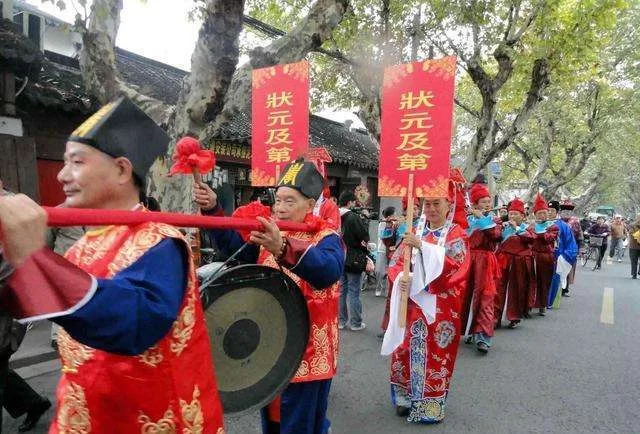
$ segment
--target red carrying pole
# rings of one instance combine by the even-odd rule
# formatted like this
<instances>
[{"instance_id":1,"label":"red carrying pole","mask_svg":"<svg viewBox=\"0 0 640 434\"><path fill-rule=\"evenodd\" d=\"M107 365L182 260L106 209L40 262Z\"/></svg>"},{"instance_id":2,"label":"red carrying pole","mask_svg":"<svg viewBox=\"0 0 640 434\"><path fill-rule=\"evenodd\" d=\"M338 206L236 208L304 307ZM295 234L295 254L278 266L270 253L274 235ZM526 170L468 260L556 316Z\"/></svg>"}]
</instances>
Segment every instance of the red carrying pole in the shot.
<instances>
[{"instance_id":1,"label":"red carrying pole","mask_svg":"<svg viewBox=\"0 0 640 434\"><path fill-rule=\"evenodd\" d=\"M56 227L84 226L127 225L136 225L149 222L164 223L179 227L189 227L209 229L262 230L264 226L259 221L247 218L223 217L216 217L163 212L148 212L117 210L43 207L48 215L47 226ZM282 231L316 232L307 224L282 221L275 222Z\"/></svg>"}]
</instances>

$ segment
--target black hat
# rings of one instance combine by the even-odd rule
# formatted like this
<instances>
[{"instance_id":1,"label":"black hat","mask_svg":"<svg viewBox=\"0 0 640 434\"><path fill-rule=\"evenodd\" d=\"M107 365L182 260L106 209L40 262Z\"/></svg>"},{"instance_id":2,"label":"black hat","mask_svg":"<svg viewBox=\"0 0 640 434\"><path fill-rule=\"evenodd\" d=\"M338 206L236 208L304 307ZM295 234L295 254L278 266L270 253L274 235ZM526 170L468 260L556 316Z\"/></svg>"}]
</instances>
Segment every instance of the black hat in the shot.
<instances>
[{"instance_id":1,"label":"black hat","mask_svg":"<svg viewBox=\"0 0 640 434\"><path fill-rule=\"evenodd\" d=\"M276 188L283 187L289 187L297 190L305 197L318 200L323 190L324 183L324 179L314 164L310 162L305 162L302 158L288 164L285 168L281 176Z\"/></svg>"},{"instance_id":2,"label":"black hat","mask_svg":"<svg viewBox=\"0 0 640 434\"><path fill-rule=\"evenodd\" d=\"M95 148L115 158L124 157L130 161L133 167L133 172L143 184L149 169L157 157L165 153L169 142L169 137L164 130L160 127L128 98L122 97L104 106L82 124L69 136L68 140L85 144Z\"/></svg>"},{"instance_id":3,"label":"black hat","mask_svg":"<svg viewBox=\"0 0 640 434\"><path fill-rule=\"evenodd\" d=\"M551 200L553 201L548 202L548 207L551 208L555 209L557 211L561 210L560 209L560 202L556 200Z\"/></svg>"}]
</instances>

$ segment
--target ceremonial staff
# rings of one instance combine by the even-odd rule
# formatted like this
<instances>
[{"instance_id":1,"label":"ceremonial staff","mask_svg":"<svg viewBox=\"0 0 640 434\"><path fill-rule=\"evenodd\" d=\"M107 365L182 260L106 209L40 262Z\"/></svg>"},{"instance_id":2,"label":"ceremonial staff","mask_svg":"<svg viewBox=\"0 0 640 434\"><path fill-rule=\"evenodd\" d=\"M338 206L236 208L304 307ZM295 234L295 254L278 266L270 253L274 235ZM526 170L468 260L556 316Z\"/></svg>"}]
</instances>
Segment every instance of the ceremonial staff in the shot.
<instances>
[{"instance_id":1,"label":"ceremonial staff","mask_svg":"<svg viewBox=\"0 0 640 434\"><path fill-rule=\"evenodd\" d=\"M47 224L52 227L83 226L126 225L132 226L148 222L164 223L179 227L184 227L214 229L253 230L261 230L264 225L255 219L231 217L216 217L164 212L148 212L117 210L95 209L63 208L43 207L48 216ZM314 228L307 224L284 221L276 221L277 226L284 231L307 232L315 232Z\"/></svg>"}]
</instances>

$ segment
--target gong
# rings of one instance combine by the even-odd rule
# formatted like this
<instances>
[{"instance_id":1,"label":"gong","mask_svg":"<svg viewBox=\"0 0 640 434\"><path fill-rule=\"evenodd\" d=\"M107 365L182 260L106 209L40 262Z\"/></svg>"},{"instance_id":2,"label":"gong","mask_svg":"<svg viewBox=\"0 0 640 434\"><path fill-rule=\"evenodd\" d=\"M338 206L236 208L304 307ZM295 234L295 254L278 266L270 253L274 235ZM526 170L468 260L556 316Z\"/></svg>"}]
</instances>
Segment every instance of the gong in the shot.
<instances>
[{"instance_id":1,"label":"gong","mask_svg":"<svg viewBox=\"0 0 640 434\"><path fill-rule=\"evenodd\" d=\"M294 375L301 361L308 342L309 324L307 305L298 285L288 276L279 270L269 267L257 265L240 265L220 272L213 281L200 290L214 361L219 395L225 413L238 413L265 406L286 386Z\"/></svg>"}]
</instances>

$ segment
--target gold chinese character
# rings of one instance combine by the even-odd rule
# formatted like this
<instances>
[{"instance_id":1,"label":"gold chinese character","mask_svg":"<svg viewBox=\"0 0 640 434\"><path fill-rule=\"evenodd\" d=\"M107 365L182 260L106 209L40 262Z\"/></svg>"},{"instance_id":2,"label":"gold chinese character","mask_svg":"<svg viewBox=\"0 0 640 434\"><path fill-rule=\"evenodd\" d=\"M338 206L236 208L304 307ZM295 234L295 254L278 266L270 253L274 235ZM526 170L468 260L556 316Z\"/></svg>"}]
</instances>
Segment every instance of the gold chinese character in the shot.
<instances>
[{"instance_id":1,"label":"gold chinese character","mask_svg":"<svg viewBox=\"0 0 640 434\"><path fill-rule=\"evenodd\" d=\"M420 149L421 150L428 150L432 148L428 146L428 138L426 132L422 132L418 133L401 133L402 143L395 149L408 151Z\"/></svg>"},{"instance_id":2,"label":"gold chinese character","mask_svg":"<svg viewBox=\"0 0 640 434\"><path fill-rule=\"evenodd\" d=\"M428 165L428 159L431 157L427 154L408 154L404 154L399 156L400 164L399 170L408 170L413 171L426 169Z\"/></svg>"},{"instance_id":3,"label":"gold chinese character","mask_svg":"<svg viewBox=\"0 0 640 434\"><path fill-rule=\"evenodd\" d=\"M430 107L434 107L434 104L431 103L431 99L433 99L434 95L432 91L425 92L424 90L420 90L419 94L416 96L414 96L413 92L404 93L401 95L401 99L400 110L408 110L415 109L421 106Z\"/></svg>"},{"instance_id":4,"label":"gold chinese character","mask_svg":"<svg viewBox=\"0 0 640 434\"><path fill-rule=\"evenodd\" d=\"M286 105L292 106L293 104L291 100L293 97L293 92L286 92L282 91L279 96L276 92L268 94L266 108L277 108Z\"/></svg>"},{"instance_id":5,"label":"gold chinese character","mask_svg":"<svg viewBox=\"0 0 640 434\"><path fill-rule=\"evenodd\" d=\"M294 143L290 139L290 133L289 129L286 128L282 129L274 129L268 130L269 135L266 144L271 145L286 144L290 144Z\"/></svg>"},{"instance_id":6,"label":"gold chinese character","mask_svg":"<svg viewBox=\"0 0 640 434\"><path fill-rule=\"evenodd\" d=\"M417 129L429 129L434 126L426 122L431 120L429 113L425 112L421 113L409 113L405 114L401 120L402 125L399 130L405 130L409 129L413 127Z\"/></svg>"},{"instance_id":7,"label":"gold chinese character","mask_svg":"<svg viewBox=\"0 0 640 434\"><path fill-rule=\"evenodd\" d=\"M287 147L277 148L273 147L267 149L266 154L267 152L267 162L270 163L274 162L277 163L287 162L291 160L290 156L292 149Z\"/></svg>"},{"instance_id":8,"label":"gold chinese character","mask_svg":"<svg viewBox=\"0 0 640 434\"><path fill-rule=\"evenodd\" d=\"M303 167L303 163L294 163L289 166L289 168L282 177L278 185L284 185L288 184L291 185L295 185L297 174L301 171Z\"/></svg>"},{"instance_id":9,"label":"gold chinese character","mask_svg":"<svg viewBox=\"0 0 640 434\"><path fill-rule=\"evenodd\" d=\"M292 125L293 123L291 119L291 112L287 110L285 111L278 111L269 113L268 117L269 121L268 126L273 126L277 124L284 126L288 125Z\"/></svg>"}]
</instances>

